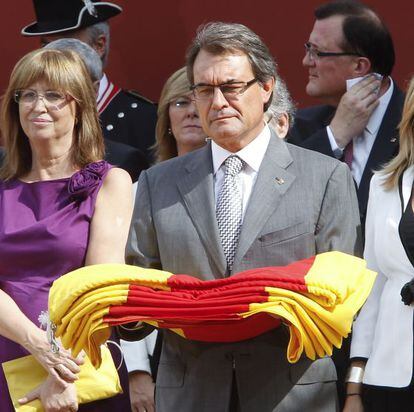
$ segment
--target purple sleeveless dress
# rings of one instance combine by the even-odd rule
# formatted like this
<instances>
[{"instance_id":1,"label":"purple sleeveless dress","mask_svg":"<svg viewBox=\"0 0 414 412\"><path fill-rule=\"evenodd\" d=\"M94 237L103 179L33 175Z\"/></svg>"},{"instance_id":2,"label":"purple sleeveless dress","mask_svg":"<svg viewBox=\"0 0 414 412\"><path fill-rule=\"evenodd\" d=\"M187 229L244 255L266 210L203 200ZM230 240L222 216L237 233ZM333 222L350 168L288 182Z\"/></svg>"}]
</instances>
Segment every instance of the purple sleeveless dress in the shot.
<instances>
[{"instance_id":1,"label":"purple sleeveless dress","mask_svg":"<svg viewBox=\"0 0 414 412\"><path fill-rule=\"evenodd\" d=\"M88 165L68 178L27 183L18 180L0 181L0 288L12 298L26 316L39 326L38 317L41 311L47 310L48 292L54 280L68 272L84 266L88 242L89 230L97 196L105 175L111 167L107 162L99 161ZM126 369L124 365L120 374L124 394L110 399L94 402L80 406L79 411L130 411ZM0 336L0 363L24 356L28 354L20 345ZM9 395L2 368L0 368L0 412L14 411ZM117 366L120 358L114 349L114 361Z\"/></svg>"}]
</instances>

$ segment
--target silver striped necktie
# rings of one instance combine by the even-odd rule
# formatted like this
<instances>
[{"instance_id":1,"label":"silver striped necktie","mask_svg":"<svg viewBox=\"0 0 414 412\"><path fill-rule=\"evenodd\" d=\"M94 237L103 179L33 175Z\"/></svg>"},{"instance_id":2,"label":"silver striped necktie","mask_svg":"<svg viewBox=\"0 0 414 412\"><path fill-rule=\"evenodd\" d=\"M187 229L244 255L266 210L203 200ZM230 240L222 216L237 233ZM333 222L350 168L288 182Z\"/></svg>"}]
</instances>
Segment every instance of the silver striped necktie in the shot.
<instances>
[{"instance_id":1,"label":"silver striped necktie","mask_svg":"<svg viewBox=\"0 0 414 412\"><path fill-rule=\"evenodd\" d=\"M224 180L218 198L216 209L216 217L223 249L227 263L227 269L230 274L233 266L236 250L238 245L241 228L242 218L242 196L237 184L237 179L239 174L243 167L243 162L238 156L232 155L227 158L224 163L225 167L225 173Z\"/></svg>"}]
</instances>

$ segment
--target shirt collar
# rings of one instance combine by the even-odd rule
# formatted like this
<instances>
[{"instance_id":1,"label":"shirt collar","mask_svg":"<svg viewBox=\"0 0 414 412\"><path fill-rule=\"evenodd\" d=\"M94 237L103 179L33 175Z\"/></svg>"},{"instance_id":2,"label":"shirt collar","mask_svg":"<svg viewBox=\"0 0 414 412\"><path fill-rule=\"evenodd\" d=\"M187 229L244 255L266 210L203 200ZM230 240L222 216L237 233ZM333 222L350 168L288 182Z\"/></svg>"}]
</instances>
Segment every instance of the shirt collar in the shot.
<instances>
[{"instance_id":1,"label":"shirt collar","mask_svg":"<svg viewBox=\"0 0 414 412\"><path fill-rule=\"evenodd\" d=\"M376 135L381 124L384 115L393 94L394 86L392 79L389 76L390 84L386 92L381 96L379 100L379 104L376 108L371 115L367 124L365 128L371 135Z\"/></svg>"},{"instance_id":2,"label":"shirt collar","mask_svg":"<svg viewBox=\"0 0 414 412\"><path fill-rule=\"evenodd\" d=\"M268 146L271 137L271 133L269 128L266 124L258 136L242 149L234 154L218 145L213 140L211 145L214 175L216 173L226 159L231 155L237 155L252 169L256 172L258 172Z\"/></svg>"},{"instance_id":3,"label":"shirt collar","mask_svg":"<svg viewBox=\"0 0 414 412\"><path fill-rule=\"evenodd\" d=\"M99 86L97 101L99 102L103 96L103 95L107 89L109 84L109 82L108 78L105 73L104 73L100 81Z\"/></svg>"}]
</instances>

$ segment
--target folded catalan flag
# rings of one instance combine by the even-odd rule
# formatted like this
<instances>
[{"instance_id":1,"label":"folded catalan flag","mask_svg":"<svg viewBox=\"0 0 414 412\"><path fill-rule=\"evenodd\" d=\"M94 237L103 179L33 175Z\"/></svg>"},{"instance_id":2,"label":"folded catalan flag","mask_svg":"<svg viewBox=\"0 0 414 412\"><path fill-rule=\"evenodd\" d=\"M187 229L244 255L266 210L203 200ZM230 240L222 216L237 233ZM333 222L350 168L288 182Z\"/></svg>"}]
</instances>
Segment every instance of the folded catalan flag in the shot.
<instances>
[{"instance_id":1,"label":"folded catalan flag","mask_svg":"<svg viewBox=\"0 0 414 412\"><path fill-rule=\"evenodd\" d=\"M290 339L287 350L288 362L296 362L304 352L311 359L332 354L333 346L340 347L343 339L349 334L354 316L364 303L373 285L375 273L367 269L364 260L338 252L329 252L282 267L268 267L244 271L227 278L205 281L186 275L176 275L163 271L119 264L105 264L89 266L70 272L54 282L49 294L49 317L56 328L55 332L66 348L71 348L75 357L83 348L95 366L100 365L100 346L109 338L111 326L142 321L160 328L168 329L187 339L214 342L230 342L253 338L283 323L290 329Z\"/></svg>"}]
</instances>

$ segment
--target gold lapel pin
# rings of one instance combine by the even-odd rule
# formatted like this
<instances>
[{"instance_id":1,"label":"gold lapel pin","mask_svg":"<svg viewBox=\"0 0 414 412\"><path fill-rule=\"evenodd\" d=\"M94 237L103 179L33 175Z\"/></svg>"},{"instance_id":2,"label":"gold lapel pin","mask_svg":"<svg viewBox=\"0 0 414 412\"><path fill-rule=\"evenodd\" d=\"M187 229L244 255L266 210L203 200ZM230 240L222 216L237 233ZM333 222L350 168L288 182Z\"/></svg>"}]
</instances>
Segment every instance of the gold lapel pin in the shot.
<instances>
[{"instance_id":1,"label":"gold lapel pin","mask_svg":"<svg viewBox=\"0 0 414 412\"><path fill-rule=\"evenodd\" d=\"M285 184L283 183L285 182L283 178L279 177L276 177L275 180L279 185Z\"/></svg>"}]
</instances>

